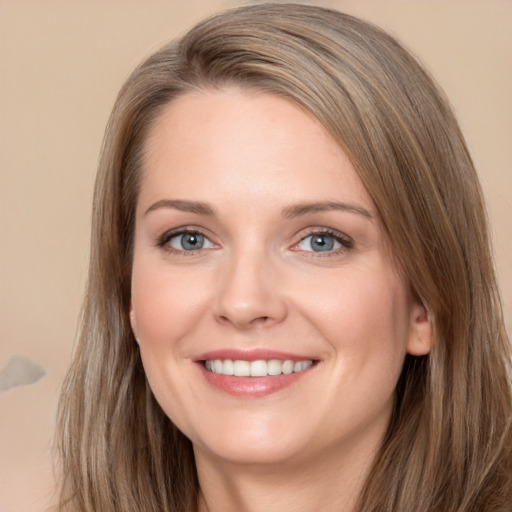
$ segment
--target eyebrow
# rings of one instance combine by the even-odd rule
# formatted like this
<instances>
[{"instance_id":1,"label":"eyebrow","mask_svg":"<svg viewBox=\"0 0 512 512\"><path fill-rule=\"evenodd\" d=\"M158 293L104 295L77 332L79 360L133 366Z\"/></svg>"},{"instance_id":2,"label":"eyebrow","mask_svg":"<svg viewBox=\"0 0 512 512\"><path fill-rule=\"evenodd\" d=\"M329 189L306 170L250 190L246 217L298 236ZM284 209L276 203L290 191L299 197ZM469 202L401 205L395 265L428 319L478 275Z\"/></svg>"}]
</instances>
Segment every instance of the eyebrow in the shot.
<instances>
[{"instance_id":1,"label":"eyebrow","mask_svg":"<svg viewBox=\"0 0 512 512\"><path fill-rule=\"evenodd\" d=\"M301 203L289 206L283 209L282 213L283 217L291 219L309 214L327 211L339 211L357 214L369 219L373 219L372 214L367 210L359 205L342 202L329 201L325 202L321 202ZM216 216L215 209L208 204L203 202L174 199L163 199L153 204L145 211L144 215L161 208L170 208L185 212L208 216Z\"/></svg>"},{"instance_id":2,"label":"eyebrow","mask_svg":"<svg viewBox=\"0 0 512 512\"><path fill-rule=\"evenodd\" d=\"M373 219L372 214L367 210L359 205L342 202L328 201L326 202L320 202L302 203L286 207L283 211L283 216L286 218L294 218L305 215L319 212L330 211L339 211L357 214L369 219Z\"/></svg>"},{"instance_id":3,"label":"eyebrow","mask_svg":"<svg viewBox=\"0 0 512 512\"><path fill-rule=\"evenodd\" d=\"M215 216L215 212L213 208L206 203L194 201L170 199L163 199L153 204L145 211L144 215L161 208L170 208L185 212L208 216Z\"/></svg>"}]
</instances>

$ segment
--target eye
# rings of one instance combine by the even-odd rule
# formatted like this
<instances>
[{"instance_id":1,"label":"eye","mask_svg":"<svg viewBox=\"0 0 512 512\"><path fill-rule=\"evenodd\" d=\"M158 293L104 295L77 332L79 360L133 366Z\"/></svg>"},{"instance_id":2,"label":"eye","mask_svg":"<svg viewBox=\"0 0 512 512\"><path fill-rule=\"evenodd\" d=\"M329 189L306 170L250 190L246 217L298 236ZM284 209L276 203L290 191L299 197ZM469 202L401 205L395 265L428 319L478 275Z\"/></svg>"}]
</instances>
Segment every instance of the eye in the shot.
<instances>
[{"instance_id":1,"label":"eye","mask_svg":"<svg viewBox=\"0 0 512 512\"><path fill-rule=\"evenodd\" d=\"M205 236L199 232L193 231L183 231L179 232L176 232L164 235L160 241L160 245L175 251L194 251L202 249L208 249L215 248L215 245Z\"/></svg>"},{"instance_id":2,"label":"eye","mask_svg":"<svg viewBox=\"0 0 512 512\"><path fill-rule=\"evenodd\" d=\"M352 247L352 242L348 239L340 235L327 232L315 232L303 237L296 247L298 250L314 252L337 252L341 249L348 249Z\"/></svg>"}]
</instances>

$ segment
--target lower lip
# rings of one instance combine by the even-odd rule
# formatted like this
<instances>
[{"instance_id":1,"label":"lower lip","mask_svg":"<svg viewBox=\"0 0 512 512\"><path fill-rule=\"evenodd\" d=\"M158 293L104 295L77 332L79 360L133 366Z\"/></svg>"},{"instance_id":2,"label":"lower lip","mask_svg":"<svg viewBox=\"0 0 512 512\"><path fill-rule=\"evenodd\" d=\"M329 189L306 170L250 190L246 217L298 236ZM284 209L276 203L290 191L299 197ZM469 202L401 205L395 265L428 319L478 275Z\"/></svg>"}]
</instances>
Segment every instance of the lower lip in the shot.
<instances>
[{"instance_id":1,"label":"lower lip","mask_svg":"<svg viewBox=\"0 0 512 512\"><path fill-rule=\"evenodd\" d=\"M241 397L261 397L269 395L290 386L308 374L317 365L314 365L307 369L300 372L273 376L259 377L238 377L219 374L206 370L202 363L198 363L204 377L209 384L216 389L228 394Z\"/></svg>"}]
</instances>

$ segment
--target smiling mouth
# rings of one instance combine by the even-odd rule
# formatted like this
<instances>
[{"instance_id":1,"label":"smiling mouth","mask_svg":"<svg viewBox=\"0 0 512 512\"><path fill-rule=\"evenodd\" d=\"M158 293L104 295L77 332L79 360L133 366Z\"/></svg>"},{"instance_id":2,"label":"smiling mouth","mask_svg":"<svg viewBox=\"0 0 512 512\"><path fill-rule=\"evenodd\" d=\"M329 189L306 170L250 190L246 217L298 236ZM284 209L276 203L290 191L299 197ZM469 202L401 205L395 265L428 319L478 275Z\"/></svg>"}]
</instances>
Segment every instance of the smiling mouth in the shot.
<instances>
[{"instance_id":1,"label":"smiling mouth","mask_svg":"<svg viewBox=\"0 0 512 512\"><path fill-rule=\"evenodd\" d=\"M212 359L203 361L206 370L212 373L228 376L243 377L262 377L284 375L303 372L309 368L314 364L315 360L303 360L299 361L274 359L249 361L245 360L219 359Z\"/></svg>"}]
</instances>

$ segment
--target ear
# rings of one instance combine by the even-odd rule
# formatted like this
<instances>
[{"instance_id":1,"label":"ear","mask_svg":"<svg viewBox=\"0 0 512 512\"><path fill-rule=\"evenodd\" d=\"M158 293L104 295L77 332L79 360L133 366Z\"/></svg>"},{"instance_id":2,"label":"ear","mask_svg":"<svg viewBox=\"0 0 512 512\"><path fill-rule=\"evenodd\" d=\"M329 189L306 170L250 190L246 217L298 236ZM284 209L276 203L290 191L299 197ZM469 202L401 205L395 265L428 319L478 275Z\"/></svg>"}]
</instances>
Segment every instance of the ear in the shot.
<instances>
[{"instance_id":1,"label":"ear","mask_svg":"<svg viewBox=\"0 0 512 512\"><path fill-rule=\"evenodd\" d=\"M130 301L130 308L129 312L130 322L135 339L138 344L139 342L137 332L136 318L132 301Z\"/></svg>"},{"instance_id":2,"label":"ear","mask_svg":"<svg viewBox=\"0 0 512 512\"><path fill-rule=\"evenodd\" d=\"M409 335L406 350L408 354L415 356L420 356L427 355L431 350L433 343L433 337L432 320L425 306L420 302L415 300L411 308L410 317L410 322Z\"/></svg>"}]
</instances>

